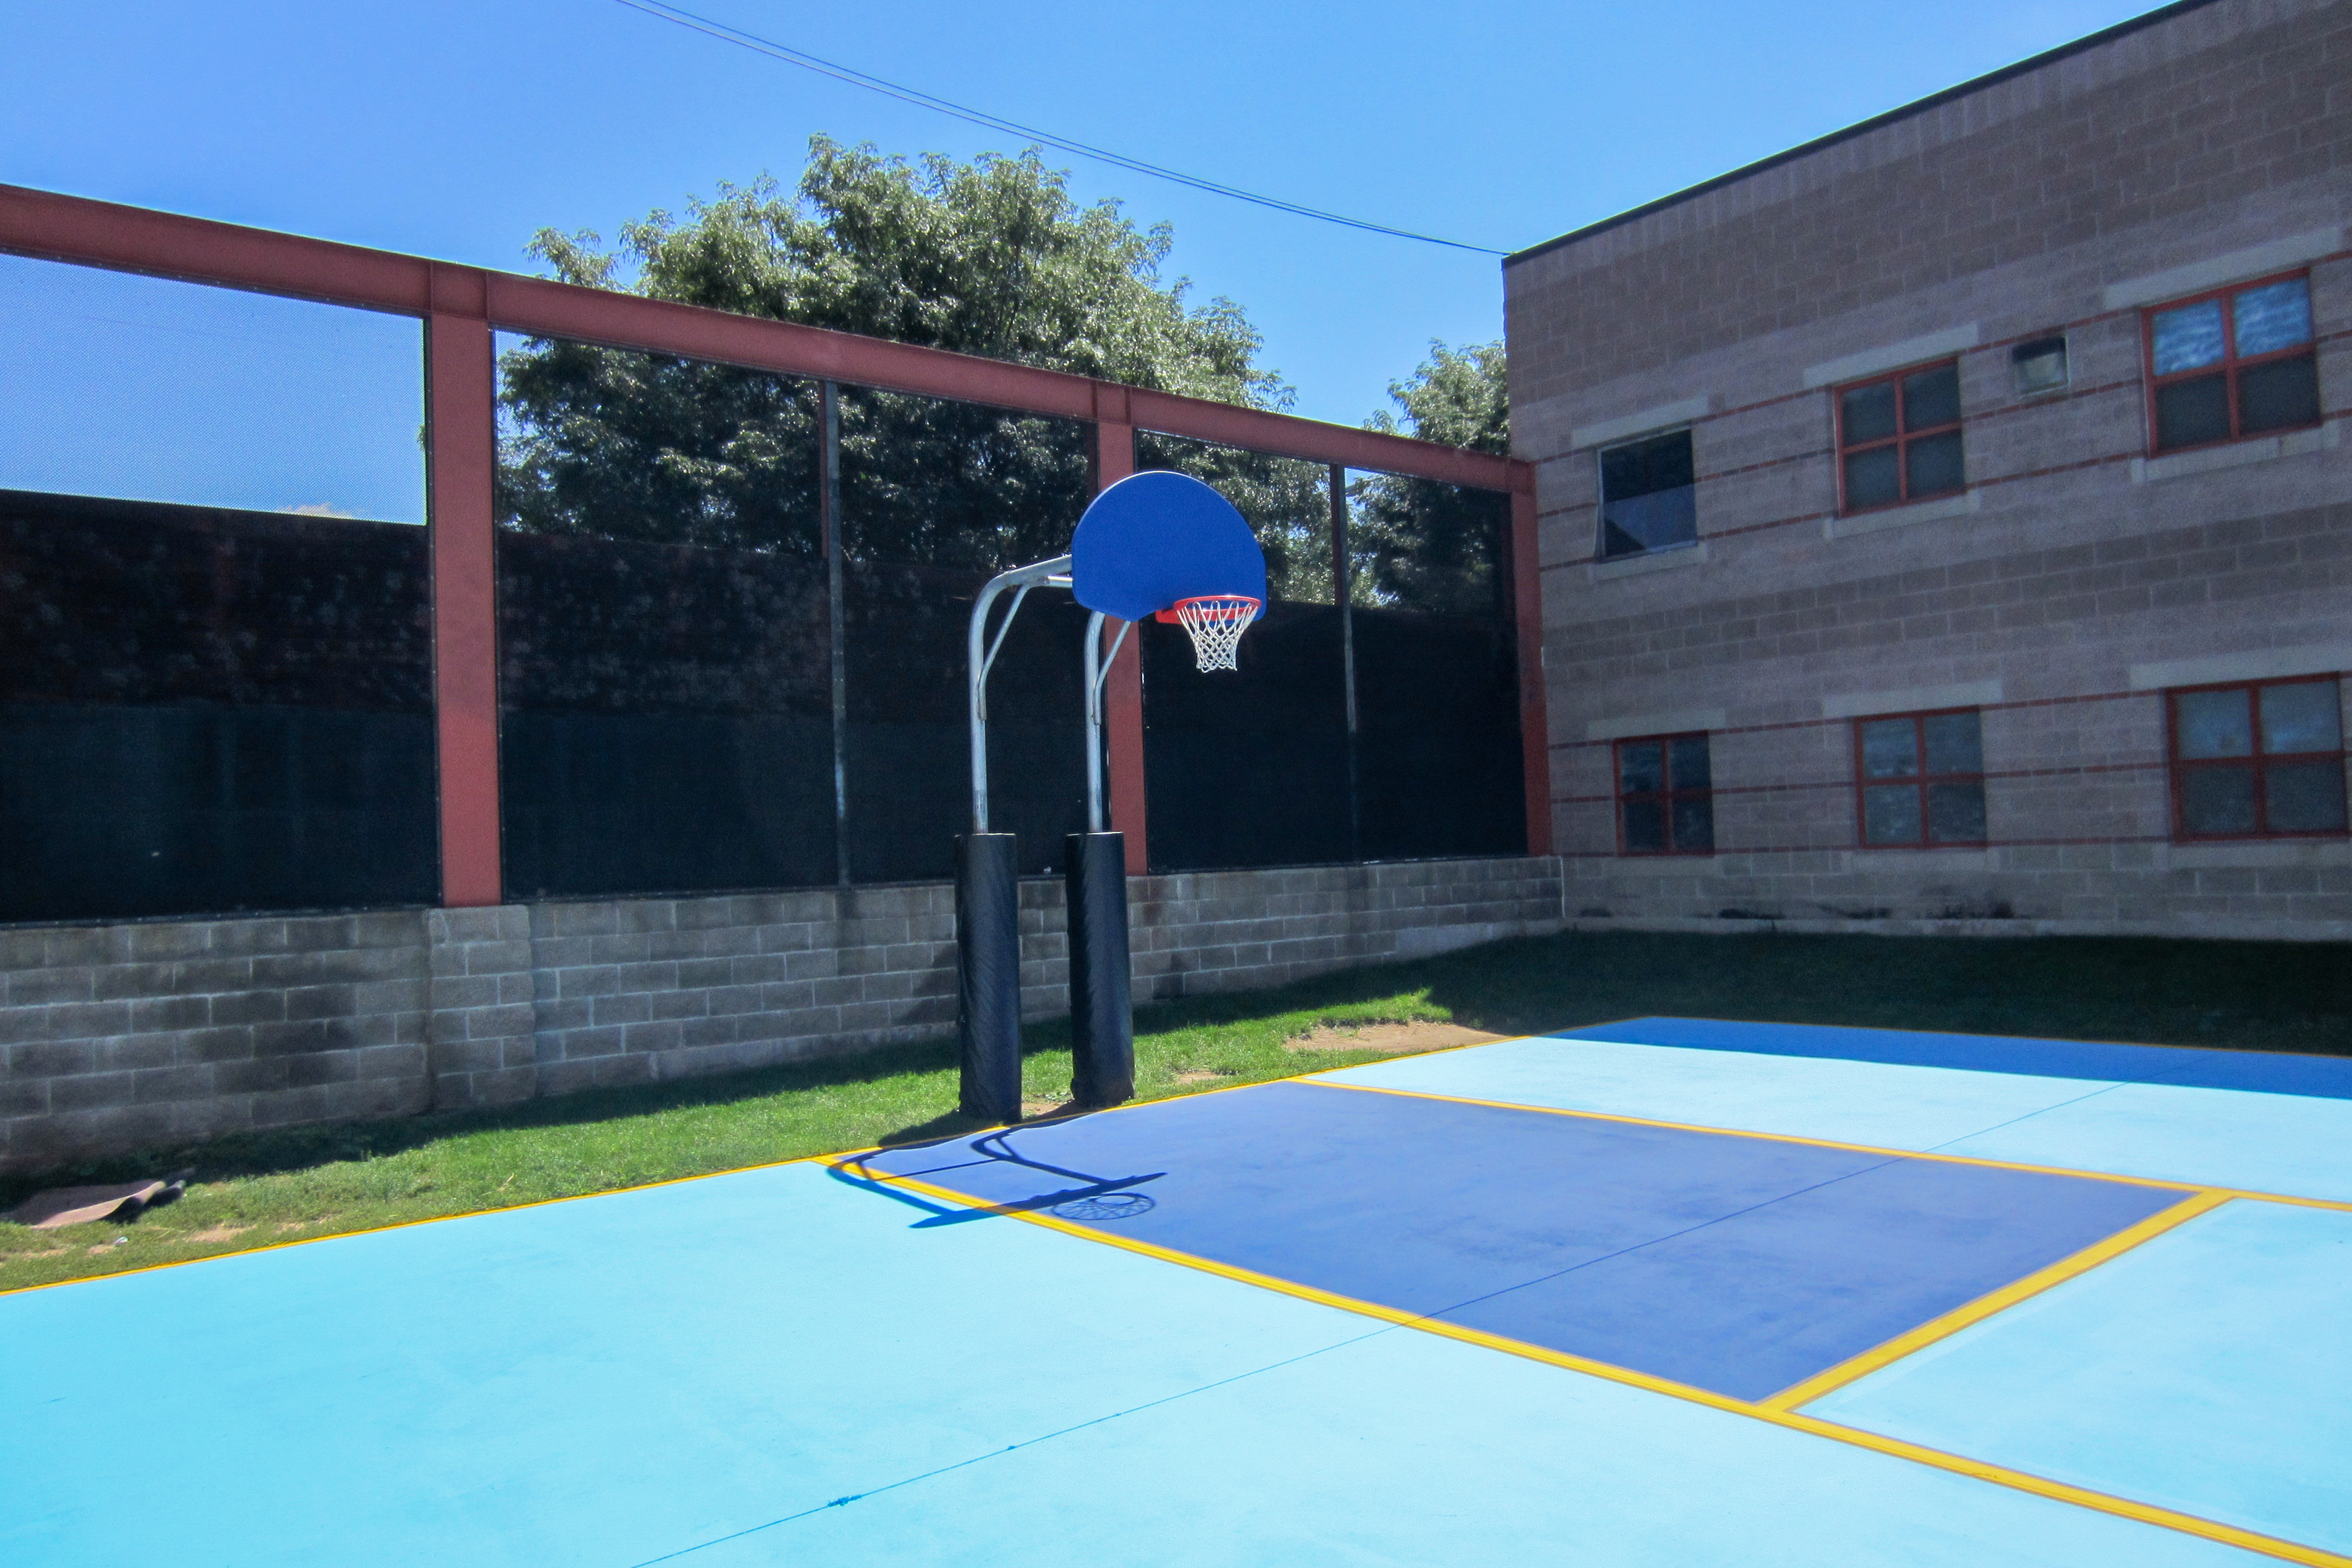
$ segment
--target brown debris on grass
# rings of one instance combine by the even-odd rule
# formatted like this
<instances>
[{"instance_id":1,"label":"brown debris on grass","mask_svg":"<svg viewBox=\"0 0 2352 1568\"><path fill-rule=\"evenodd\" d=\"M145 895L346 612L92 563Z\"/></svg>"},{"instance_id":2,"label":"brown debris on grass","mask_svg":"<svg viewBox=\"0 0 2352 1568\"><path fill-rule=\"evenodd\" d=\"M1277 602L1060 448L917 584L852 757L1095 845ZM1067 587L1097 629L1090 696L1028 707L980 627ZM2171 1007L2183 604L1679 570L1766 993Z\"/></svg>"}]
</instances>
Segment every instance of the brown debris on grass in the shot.
<instances>
[{"instance_id":1,"label":"brown debris on grass","mask_svg":"<svg viewBox=\"0 0 2352 1568\"><path fill-rule=\"evenodd\" d=\"M1376 1050L1402 1055L1458 1046L1493 1042L1512 1037L1430 1019L1406 1022L1383 1022L1340 1028L1325 1025L1285 1041L1286 1049L1295 1051L1317 1051Z\"/></svg>"}]
</instances>

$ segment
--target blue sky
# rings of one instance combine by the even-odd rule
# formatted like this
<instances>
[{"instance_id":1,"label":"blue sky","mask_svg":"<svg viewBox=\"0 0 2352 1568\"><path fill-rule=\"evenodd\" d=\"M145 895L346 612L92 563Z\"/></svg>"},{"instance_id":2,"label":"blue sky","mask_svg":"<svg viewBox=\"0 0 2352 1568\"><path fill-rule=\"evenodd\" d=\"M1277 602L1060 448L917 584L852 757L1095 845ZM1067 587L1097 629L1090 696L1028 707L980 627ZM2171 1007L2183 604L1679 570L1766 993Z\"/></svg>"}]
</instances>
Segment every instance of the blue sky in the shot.
<instances>
[{"instance_id":1,"label":"blue sky","mask_svg":"<svg viewBox=\"0 0 2352 1568\"><path fill-rule=\"evenodd\" d=\"M1242 187L1407 228L1506 248L1535 243L2147 10L2131 0L1978 0L1964 7L1659 0L1645 4L1195 4L800 5L778 0L697 0L700 13L992 113ZM0 180L517 270L538 227L600 230L764 172L790 180L812 131L903 152L1015 150L1009 139L730 47L607 0L219 0L208 5L117 0L106 5L0 7ZM0 263L0 484L404 516L416 510L415 329L405 323L265 301L205 299L174 285L62 277L33 264ZM1175 225L1173 271L1242 304L1267 338L1264 359L1296 384L1299 413L1356 423L1439 338L1458 344L1501 334L1496 258L1353 233L1063 157L1081 198L1118 197L1137 220ZM121 430L148 432L142 459L121 457Z\"/></svg>"}]
</instances>

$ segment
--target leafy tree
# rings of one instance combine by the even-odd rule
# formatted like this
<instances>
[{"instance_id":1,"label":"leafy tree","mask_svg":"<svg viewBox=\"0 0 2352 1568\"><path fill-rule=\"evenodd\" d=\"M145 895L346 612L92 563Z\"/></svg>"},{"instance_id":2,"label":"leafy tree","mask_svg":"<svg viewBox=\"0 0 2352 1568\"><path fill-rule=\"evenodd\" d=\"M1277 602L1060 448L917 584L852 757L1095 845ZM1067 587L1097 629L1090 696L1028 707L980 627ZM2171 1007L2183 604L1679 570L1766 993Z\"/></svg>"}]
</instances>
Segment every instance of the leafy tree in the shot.
<instances>
[{"instance_id":1,"label":"leafy tree","mask_svg":"<svg viewBox=\"0 0 2352 1568\"><path fill-rule=\"evenodd\" d=\"M1037 154L906 160L816 137L793 193L765 180L691 204L683 222L662 211L625 226L614 252L591 234L540 233L533 251L571 282L1023 362L1249 406L1286 408L1290 390L1255 361L1262 339L1230 299L1188 305L1189 282L1160 278L1173 239L1166 224L1140 231L1109 201L1081 208ZM508 524L525 530L813 552L814 391L792 378L564 341L530 340L503 358L501 498ZM1087 496L1088 457L1083 429L1064 422L895 393L845 388L843 434L845 541L854 556L978 569L1055 552ZM1265 490L1271 464L1219 457Z\"/></svg>"},{"instance_id":2,"label":"leafy tree","mask_svg":"<svg viewBox=\"0 0 2352 1568\"><path fill-rule=\"evenodd\" d=\"M1350 596L1354 602L1476 614L1499 607L1502 529L1508 525L1507 500L1496 493L1383 473L1351 484ZM1371 429L1500 455L1510 449L1505 348L1500 341L1465 346L1458 350L1433 340L1430 357L1410 378L1390 385L1390 397L1404 415L1378 410L1365 423Z\"/></svg>"}]
</instances>

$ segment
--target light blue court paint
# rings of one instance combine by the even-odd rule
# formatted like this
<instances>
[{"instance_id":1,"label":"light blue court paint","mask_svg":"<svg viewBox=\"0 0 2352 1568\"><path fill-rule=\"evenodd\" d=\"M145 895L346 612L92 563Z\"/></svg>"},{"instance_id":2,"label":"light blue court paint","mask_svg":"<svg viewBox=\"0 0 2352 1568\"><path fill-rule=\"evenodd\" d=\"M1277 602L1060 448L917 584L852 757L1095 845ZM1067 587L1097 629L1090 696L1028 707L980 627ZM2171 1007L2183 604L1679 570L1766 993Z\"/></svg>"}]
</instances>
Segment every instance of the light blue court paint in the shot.
<instances>
[{"instance_id":1,"label":"light blue court paint","mask_svg":"<svg viewBox=\"0 0 2352 1568\"><path fill-rule=\"evenodd\" d=\"M2187 1181L2352 1203L2352 1100L2134 1082L1948 1145L1942 1152L2026 1163L2060 1165L2165 1180Z\"/></svg>"},{"instance_id":2,"label":"light blue court paint","mask_svg":"<svg viewBox=\"0 0 2352 1568\"><path fill-rule=\"evenodd\" d=\"M803 1165L415 1228L0 1298L0 1454L12 1500L0 1519L0 1560L18 1568L77 1564L595 1565L856 1563L1061 1566L1570 1562L1600 1564L1803 1563L1969 1568L1981 1563L2201 1568L2263 1561L2235 1550L1339 1311L1001 1218L948 1218Z\"/></svg>"},{"instance_id":3,"label":"light blue court paint","mask_svg":"<svg viewBox=\"0 0 2352 1568\"><path fill-rule=\"evenodd\" d=\"M0 1298L0 1561L14 1568L137 1564L624 1565L1321 1349L1379 1326L1365 1319L1003 1219L913 1228L926 1213L798 1166L384 1232Z\"/></svg>"},{"instance_id":4,"label":"light blue court paint","mask_svg":"<svg viewBox=\"0 0 2352 1568\"><path fill-rule=\"evenodd\" d=\"M2139 1083L1538 1036L1316 1074L1331 1082L1716 1127L2352 1201L2352 1099Z\"/></svg>"},{"instance_id":5,"label":"light blue court paint","mask_svg":"<svg viewBox=\"0 0 2352 1568\"><path fill-rule=\"evenodd\" d=\"M1578 1568L1705 1568L1803 1564L1832 1568L2177 1567L2269 1563L2252 1553L1416 1332L1392 1328L1375 1337L939 1477L860 1502L678 1560L680 1568L782 1568L810 1563L923 1564L923 1568L1318 1568L1322 1565L1576 1564Z\"/></svg>"},{"instance_id":6,"label":"light blue court paint","mask_svg":"<svg viewBox=\"0 0 2352 1568\"><path fill-rule=\"evenodd\" d=\"M2340 1552L2352 1552L2352 1214L2241 1199L2188 1223L2101 1267L1808 1406L1820 1416Z\"/></svg>"}]
</instances>

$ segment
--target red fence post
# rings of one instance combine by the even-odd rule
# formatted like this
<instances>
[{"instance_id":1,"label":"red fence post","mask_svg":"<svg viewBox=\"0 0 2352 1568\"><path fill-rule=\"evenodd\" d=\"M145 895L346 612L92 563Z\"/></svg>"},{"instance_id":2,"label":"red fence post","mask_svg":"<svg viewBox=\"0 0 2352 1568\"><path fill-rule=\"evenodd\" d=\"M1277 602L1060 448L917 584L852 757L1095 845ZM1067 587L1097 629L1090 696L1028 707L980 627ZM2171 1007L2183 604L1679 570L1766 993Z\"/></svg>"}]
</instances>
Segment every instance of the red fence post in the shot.
<instances>
[{"instance_id":1,"label":"red fence post","mask_svg":"<svg viewBox=\"0 0 2352 1568\"><path fill-rule=\"evenodd\" d=\"M446 907L490 906L502 902L493 491L495 441L493 349L479 274L436 267L426 330L428 477L438 779L442 903Z\"/></svg>"},{"instance_id":2,"label":"red fence post","mask_svg":"<svg viewBox=\"0 0 2352 1568\"><path fill-rule=\"evenodd\" d=\"M1535 470L1531 464L1514 463L1511 479L1510 565L1517 656L1519 708L1527 820L1527 851L1531 856L1553 853L1550 771L1543 650L1542 602Z\"/></svg>"},{"instance_id":3,"label":"red fence post","mask_svg":"<svg viewBox=\"0 0 2352 1568\"><path fill-rule=\"evenodd\" d=\"M1104 716L1107 736L1108 800L1111 829L1124 834L1128 873L1143 874L1149 866L1140 663L1141 627L1131 631L1109 668L1106 685ZM1127 421L1126 388L1097 385L1096 481L1098 491L1134 473L1134 426Z\"/></svg>"}]
</instances>

